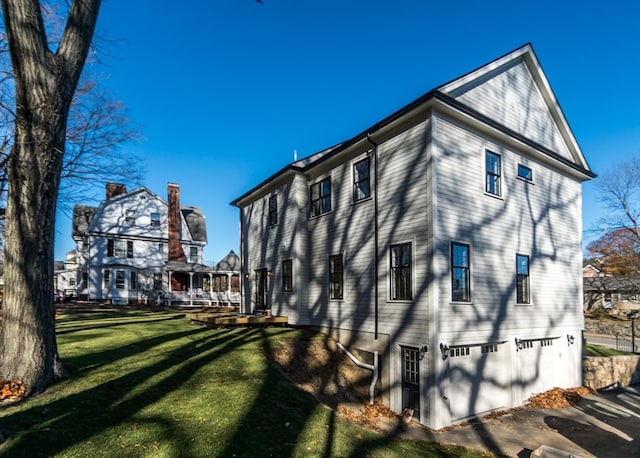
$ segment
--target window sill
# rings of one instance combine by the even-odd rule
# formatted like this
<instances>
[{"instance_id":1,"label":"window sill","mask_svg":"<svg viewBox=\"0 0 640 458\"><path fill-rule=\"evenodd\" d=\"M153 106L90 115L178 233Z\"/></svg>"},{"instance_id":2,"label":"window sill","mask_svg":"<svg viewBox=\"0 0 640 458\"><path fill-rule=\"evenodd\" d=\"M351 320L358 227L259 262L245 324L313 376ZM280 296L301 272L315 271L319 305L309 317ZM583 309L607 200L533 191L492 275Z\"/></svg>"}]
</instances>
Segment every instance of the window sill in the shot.
<instances>
[{"instance_id":1,"label":"window sill","mask_svg":"<svg viewBox=\"0 0 640 458\"><path fill-rule=\"evenodd\" d=\"M529 180L525 178L519 176L515 177L519 180L532 185L535 184L532 180Z\"/></svg>"},{"instance_id":2,"label":"window sill","mask_svg":"<svg viewBox=\"0 0 640 458\"><path fill-rule=\"evenodd\" d=\"M354 206L365 203L365 202L369 202L373 200L373 197L371 196L355 201L352 201L352 204L350 205Z\"/></svg>"},{"instance_id":3,"label":"window sill","mask_svg":"<svg viewBox=\"0 0 640 458\"><path fill-rule=\"evenodd\" d=\"M498 195L490 193L485 191L484 194L485 196L490 197L495 199L504 201L504 197L502 195Z\"/></svg>"},{"instance_id":4,"label":"window sill","mask_svg":"<svg viewBox=\"0 0 640 458\"><path fill-rule=\"evenodd\" d=\"M319 215L314 216L310 216L308 219L309 221L318 219L331 214L333 213L333 210L326 212Z\"/></svg>"}]
</instances>

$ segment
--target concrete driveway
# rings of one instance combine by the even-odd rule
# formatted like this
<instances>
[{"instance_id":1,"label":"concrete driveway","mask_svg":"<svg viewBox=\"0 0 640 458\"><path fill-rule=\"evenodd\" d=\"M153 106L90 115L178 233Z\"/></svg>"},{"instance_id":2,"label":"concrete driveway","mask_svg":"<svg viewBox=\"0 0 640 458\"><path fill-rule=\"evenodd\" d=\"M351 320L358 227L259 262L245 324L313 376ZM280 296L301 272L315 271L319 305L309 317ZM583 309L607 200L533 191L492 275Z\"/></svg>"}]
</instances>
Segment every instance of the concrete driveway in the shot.
<instances>
[{"instance_id":1,"label":"concrete driveway","mask_svg":"<svg viewBox=\"0 0 640 458\"><path fill-rule=\"evenodd\" d=\"M465 447L486 450L503 456L528 458L533 451L544 445L567 452L564 456L576 455L582 457L615 458L640 457L640 387L629 387L597 393L584 398L579 405L566 408L554 409L525 408L511 411L505 415L451 428L441 431L434 431L424 427L413 425L401 431L393 431L393 425L387 425L389 434L396 434L399 438L413 440L423 440L460 445Z\"/></svg>"}]
</instances>

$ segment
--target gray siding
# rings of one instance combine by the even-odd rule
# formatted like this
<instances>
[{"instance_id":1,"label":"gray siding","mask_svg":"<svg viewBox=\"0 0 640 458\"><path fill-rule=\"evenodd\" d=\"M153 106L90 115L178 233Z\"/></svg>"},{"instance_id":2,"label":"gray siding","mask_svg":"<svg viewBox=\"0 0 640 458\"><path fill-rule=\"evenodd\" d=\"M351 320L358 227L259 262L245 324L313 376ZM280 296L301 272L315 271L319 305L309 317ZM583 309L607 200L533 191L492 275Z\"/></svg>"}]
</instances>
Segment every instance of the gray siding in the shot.
<instances>
[{"instance_id":1,"label":"gray siding","mask_svg":"<svg viewBox=\"0 0 640 458\"><path fill-rule=\"evenodd\" d=\"M457 99L501 124L548 148L566 158L571 160L571 156L543 98L526 65L522 60L518 59L510 65L501 68L487 80L482 80L480 85L476 80L471 87L464 86L462 91L452 94Z\"/></svg>"},{"instance_id":2,"label":"gray siding","mask_svg":"<svg viewBox=\"0 0 640 458\"><path fill-rule=\"evenodd\" d=\"M275 314L288 316L293 324L298 322L297 299L296 292L301 290L295 276L299 268L295 260L299 257L296 252L297 220L299 214L293 180L274 188L242 209L241 216L243 220L243 237L246 249L242 252L244 273L248 273L250 278L244 278L243 293L245 300L245 312L253 312L255 308L255 269L268 269L273 273L270 277L267 298L268 303ZM282 292L282 260L294 259L294 292ZM277 224L269 226L269 198L273 195L277 196L278 208L278 219Z\"/></svg>"},{"instance_id":3,"label":"gray siding","mask_svg":"<svg viewBox=\"0 0 640 458\"><path fill-rule=\"evenodd\" d=\"M467 340L495 341L515 333L542 336L559 327L581 326L580 315L575 313L580 297L580 187L579 183L488 140L469 133L450 123L439 119L437 123L437 216L438 232L437 247L440 287L439 329L442 334ZM451 241L469 243L471 252L471 303L451 303L449 245ZM530 255L531 305L515 305L515 253ZM484 194L485 149L501 154L502 160L502 198ZM517 163L524 163L533 169L533 184L517 178ZM473 335L468 335L467 330L473 328Z\"/></svg>"}]
</instances>

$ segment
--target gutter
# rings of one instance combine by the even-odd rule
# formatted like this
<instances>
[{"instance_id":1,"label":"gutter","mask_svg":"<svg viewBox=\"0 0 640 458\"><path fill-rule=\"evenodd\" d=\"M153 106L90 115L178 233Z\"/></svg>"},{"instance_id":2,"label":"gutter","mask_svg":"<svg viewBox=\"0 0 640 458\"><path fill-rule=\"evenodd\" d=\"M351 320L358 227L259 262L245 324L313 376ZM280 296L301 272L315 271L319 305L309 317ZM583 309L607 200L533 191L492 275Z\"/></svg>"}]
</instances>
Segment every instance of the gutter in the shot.
<instances>
[{"instance_id":1,"label":"gutter","mask_svg":"<svg viewBox=\"0 0 640 458\"><path fill-rule=\"evenodd\" d=\"M379 248L379 241L378 234L379 230L378 225L378 195L377 191L378 187L378 144L372 140L369 132L367 132L366 137L367 141L373 145L374 173L374 246L375 244L374 251L374 340L378 339L379 304L378 294L379 294L378 288Z\"/></svg>"},{"instance_id":2,"label":"gutter","mask_svg":"<svg viewBox=\"0 0 640 458\"><path fill-rule=\"evenodd\" d=\"M373 371L372 379L369 390L370 396L370 405L374 405L374 395L375 385L378 379L379 374L378 361L378 351L374 351L374 365L364 363L359 360L344 347L341 343L336 341L336 344L340 350L341 350L359 367L367 369Z\"/></svg>"}]
</instances>

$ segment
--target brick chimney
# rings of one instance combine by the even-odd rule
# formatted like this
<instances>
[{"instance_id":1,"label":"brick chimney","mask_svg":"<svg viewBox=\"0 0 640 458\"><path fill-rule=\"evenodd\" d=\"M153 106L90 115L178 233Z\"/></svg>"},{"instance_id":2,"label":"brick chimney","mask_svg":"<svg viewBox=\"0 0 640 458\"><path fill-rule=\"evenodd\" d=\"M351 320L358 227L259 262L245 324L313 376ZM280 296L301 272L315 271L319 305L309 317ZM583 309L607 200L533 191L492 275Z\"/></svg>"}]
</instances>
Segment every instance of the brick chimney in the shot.
<instances>
[{"instance_id":1,"label":"brick chimney","mask_svg":"<svg viewBox=\"0 0 640 458\"><path fill-rule=\"evenodd\" d=\"M186 262L186 258L181 243L181 229L180 206L180 189L178 184L168 183L168 261Z\"/></svg>"},{"instance_id":2,"label":"brick chimney","mask_svg":"<svg viewBox=\"0 0 640 458\"><path fill-rule=\"evenodd\" d=\"M106 184L106 198L107 200L119 195L126 193L126 187L124 184L112 183L110 182Z\"/></svg>"}]
</instances>

